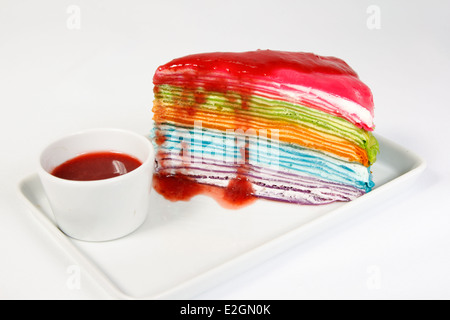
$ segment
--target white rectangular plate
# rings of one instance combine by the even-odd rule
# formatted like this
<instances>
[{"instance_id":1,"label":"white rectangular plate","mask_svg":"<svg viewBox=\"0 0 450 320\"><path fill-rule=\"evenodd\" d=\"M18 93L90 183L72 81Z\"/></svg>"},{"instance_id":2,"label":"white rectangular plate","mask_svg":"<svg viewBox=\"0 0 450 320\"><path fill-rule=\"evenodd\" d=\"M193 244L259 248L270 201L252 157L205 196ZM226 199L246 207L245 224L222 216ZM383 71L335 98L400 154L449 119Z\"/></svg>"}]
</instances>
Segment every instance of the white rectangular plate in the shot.
<instances>
[{"instance_id":1,"label":"white rectangular plate","mask_svg":"<svg viewBox=\"0 0 450 320\"><path fill-rule=\"evenodd\" d=\"M199 196L188 202L171 203L153 191L150 216L142 227L132 234L119 240L97 243L82 242L68 237L57 228L38 176L34 175L23 180L19 186L19 191L33 215L49 232L53 239L61 245L73 259L115 298L124 299L181 299L190 298L263 261L340 222L388 197L394 197L397 191L425 169L425 162L417 155L382 137L376 136L380 144L380 155L372 169L376 186L373 191L351 202L319 206L303 206L260 200L248 207L238 210L225 210L210 198Z\"/></svg>"}]
</instances>

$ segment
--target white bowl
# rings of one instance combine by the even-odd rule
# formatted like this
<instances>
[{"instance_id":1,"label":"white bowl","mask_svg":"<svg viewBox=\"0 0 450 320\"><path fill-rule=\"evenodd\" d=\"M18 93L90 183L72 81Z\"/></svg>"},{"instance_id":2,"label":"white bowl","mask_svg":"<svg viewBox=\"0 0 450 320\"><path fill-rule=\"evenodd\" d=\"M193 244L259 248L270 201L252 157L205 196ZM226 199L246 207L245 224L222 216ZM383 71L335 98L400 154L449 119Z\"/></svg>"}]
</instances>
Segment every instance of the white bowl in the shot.
<instances>
[{"instance_id":1,"label":"white bowl","mask_svg":"<svg viewBox=\"0 0 450 320\"><path fill-rule=\"evenodd\" d=\"M150 141L146 138L135 133L118 129L94 129L77 133L63 138L49 145L41 154L38 172L58 226L65 234L76 239L87 241L105 241L120 238L131 233L141 226L148 214L154 166L154 150ZM56 177L51 174L54 168L67 161L81 154L95 151L111 151L120 152L133 156L142 162L142 165L133 171L123 175L109 179L92 181L79 181L67 180Z\"/></svg>"}]
</instances>

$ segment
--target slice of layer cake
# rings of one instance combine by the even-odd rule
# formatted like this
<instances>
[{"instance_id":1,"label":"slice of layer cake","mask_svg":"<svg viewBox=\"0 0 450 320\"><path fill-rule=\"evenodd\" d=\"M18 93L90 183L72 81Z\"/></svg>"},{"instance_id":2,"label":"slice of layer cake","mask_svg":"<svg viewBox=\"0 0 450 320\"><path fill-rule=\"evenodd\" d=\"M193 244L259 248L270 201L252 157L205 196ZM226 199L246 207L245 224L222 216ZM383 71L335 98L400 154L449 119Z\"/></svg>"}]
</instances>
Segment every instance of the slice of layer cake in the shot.
<instances>
[{"instance_id":1,"label":"slice of layer cake","mask_svg":"<svg viewBox=\"0 0 450 320\"><path fill-rule=\"evenodd\" d=\"M333 57L323 57L308 53L259 50L245 53L211 53L192 55L174 60L158 68L154 76L154 139L157 151L154 185L156 190L170 200L187 200L198 194L209 194L226 206L238 206L260 198L303 204L323 204L339 201L349 201L370 191L374 185L369 167L375 162L379 144L372 134L374 109L372 94L370 90L344 61Z\"/></svg>"}]
</instances>

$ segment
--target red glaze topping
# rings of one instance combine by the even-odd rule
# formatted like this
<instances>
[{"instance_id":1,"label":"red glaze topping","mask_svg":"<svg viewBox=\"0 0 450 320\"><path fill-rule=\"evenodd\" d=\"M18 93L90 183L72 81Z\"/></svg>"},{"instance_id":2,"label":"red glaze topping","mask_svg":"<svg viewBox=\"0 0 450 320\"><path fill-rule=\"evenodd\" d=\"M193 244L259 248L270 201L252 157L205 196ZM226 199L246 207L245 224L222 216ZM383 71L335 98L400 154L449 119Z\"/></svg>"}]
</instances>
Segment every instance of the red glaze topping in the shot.
<instances>
[{"instance_id":1,"label":"red glaze topping","mask_svg":"<svg viewBox=\"0 0 450 320\"><path fill-rule=\"evenodd\" d=\"M224 92L228 91L229 79L238 79L246 82L240 93L250 94L254 88L249 83L261 81L267 82L272 82L289 85L298 85L318 90L353 101L369 111L373 115L373 100L371 91L365 84L360 81L356 72L343 60L333 57L325 57L310 53L262 50L238 53L223 52L196 54L176 59L159 67L154 77L154 85L167 84L179 85L196 89L199 85L199 77L211 75L213 72L215 78L201 83L206 91ZM175 76L179 71L190 71L192 72L184 72L182 78Z\"/></svg>"},{"instance_id":2,"label":"red glaze topping","mask_svg":"<svg viewBox=\"0 0 450 320\"><path fill-rule=\"evenodd\" d=\"M206 71L210 72L212 70L223 71L235 76L241 75L250 76L273 76L280 69L294 70L303 73L318 73L334 75L344 75L357 77L356 72L342 60L334 57L323 57L310 53L289 52L265 50L258 50L244 53L222 52L197 54L175 59L157 69L161 71L168 69L175 71L180 68L192 68L201 71Z\"/></svg>"}]
</instances>

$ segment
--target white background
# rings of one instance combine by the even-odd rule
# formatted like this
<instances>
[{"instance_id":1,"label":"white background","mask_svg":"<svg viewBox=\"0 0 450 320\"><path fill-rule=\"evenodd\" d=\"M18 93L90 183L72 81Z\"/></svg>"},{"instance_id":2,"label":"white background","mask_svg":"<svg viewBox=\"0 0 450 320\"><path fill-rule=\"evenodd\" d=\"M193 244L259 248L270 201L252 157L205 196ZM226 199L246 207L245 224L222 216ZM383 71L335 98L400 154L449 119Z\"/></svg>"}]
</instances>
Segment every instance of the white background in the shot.
<instances>
[{"instance_id":1,"label":"white background","mask_svg":"<svg viewBox=\"0 0 450 320\"><path fill-rule=\"evenodd\" d=\"M355 218L197 297L205 299L450 299L450 186L448 127L450 108L448 101L450 64L450 2L442 0L416 1L384 1L378 0L332 1L316 0L298 1L192 0L188 1L110 0L0 0L0 162L0 299L101 299L109 297L87 277L83 277L80 289L67 284L74 263L32 218L18 198L16 188L20 180L35 171L39 151L54 138L84 129L96 127L120 127L147 135L151 124L152 76L157 66L185 54L214 51L241 51L259 49L305 51L340 57L348 62L372 89L376 105L376 132L416 152L427 160L428 168L411 188L397 191L389 200L368 209ZM373 21L371 8L378 8L380 13L380 29L370 29ZM80 9L80 29L73 19L73 8Z\"/></svg>"}]
</instances>

